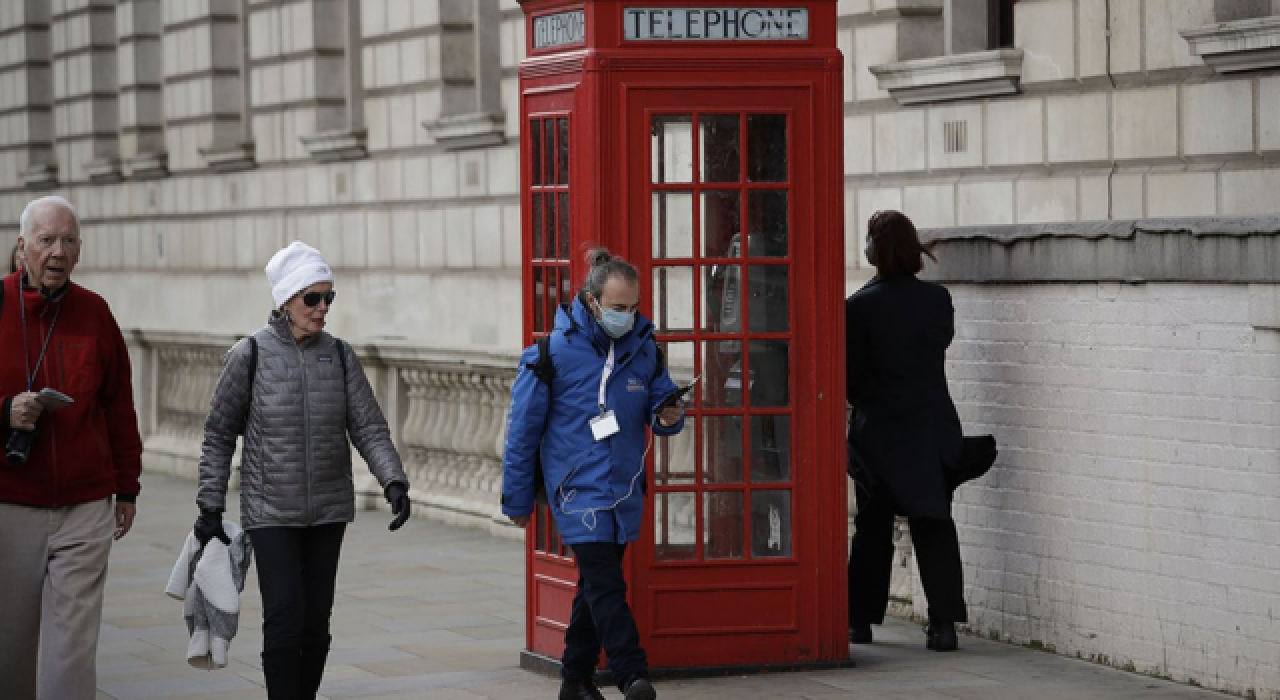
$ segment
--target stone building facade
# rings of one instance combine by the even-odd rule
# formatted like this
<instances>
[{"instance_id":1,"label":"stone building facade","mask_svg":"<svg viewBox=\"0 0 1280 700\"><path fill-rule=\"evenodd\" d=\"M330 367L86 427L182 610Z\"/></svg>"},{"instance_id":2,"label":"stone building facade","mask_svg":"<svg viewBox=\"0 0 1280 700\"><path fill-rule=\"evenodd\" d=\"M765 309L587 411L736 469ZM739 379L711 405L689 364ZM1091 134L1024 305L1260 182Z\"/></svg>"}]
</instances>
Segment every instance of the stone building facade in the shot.
<instances>
[{"instance_id":1,"label":"stone building facade","mask_svg":"<svg viewBox=\"0 0 1280 700\"><path fill-rule=\"evenodd\" d=\"M937 242L940 264L929 271L954 291L959 325L949 371L968 431L996 433L1003 453L993 474L957 496L973 631L1255 697L1280 698L1280 517L1280 199L1280 0L839 0L841 46L846 58L845 195L849 288L870 277L861 253L865 219L878 208L903 208ZM520 333L519 105L516 70L524 51L524 20L516 0L11 0L0 4L0 244L12 243L22 205L38 191L58 191L78 204L88 240L77 279L107 296L133 345L149 468L192 473L205 410L225 347L262 323L271 303L261 266L292 238L318 245L338 271L340 292L330 327L361 350L428 512L509 534L497 511L501 431ZM907 566L902 595L921 601Z\"/></svg>"}]
</instances>

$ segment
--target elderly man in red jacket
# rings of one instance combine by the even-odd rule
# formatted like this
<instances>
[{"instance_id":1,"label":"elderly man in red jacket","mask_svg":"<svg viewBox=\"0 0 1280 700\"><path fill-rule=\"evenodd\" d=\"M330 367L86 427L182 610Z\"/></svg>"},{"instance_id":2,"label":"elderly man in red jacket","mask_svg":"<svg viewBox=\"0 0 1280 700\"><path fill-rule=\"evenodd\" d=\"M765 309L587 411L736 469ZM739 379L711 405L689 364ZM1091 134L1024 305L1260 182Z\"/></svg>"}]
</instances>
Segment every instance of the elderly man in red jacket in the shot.
<instances>
[{"instance_id":1,"label":"elderly man in red jacket","mask_svg":"<svg viewBox=\"0 0 1280 700\"><path fill-rule=\"evenodd\" d=\"M96 655L108 558L113 539L121 539L132 526L139 487L141 443L132 396L130 362L123 336L105 300L69 280L82 248L78 217L69 201L52 195L29 202L22 215L19 242L24 270L4 278L0 313L0 441L5 448L0 464L0 685L7 700L90 700L96 696ZM36 398L45 387L68 395L73 402L57 408Z\"/></svg>"}]
</instances>

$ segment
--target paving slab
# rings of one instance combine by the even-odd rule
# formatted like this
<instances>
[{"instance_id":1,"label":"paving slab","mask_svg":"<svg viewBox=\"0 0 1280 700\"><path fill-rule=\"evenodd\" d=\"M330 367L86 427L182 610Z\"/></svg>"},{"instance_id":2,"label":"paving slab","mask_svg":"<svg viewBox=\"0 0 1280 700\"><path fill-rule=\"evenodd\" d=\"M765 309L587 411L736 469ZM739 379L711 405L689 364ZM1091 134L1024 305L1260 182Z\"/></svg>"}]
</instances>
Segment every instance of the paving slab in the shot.
<instances>
[{"instance_id":1,"label":"paving slab","mask_svg":"<svg viewBox=\"0 0 1280 700\"><path fill-rule=\"evenodd\" d=\"M523 545L415 517L400 532L388 533L386 512L361 512L346 535L333 620L334 645L321 695L327 700L549 700L557 696L558 681L519 669L518 660L523 644ZM947 655L925 651L920 627L900 620L875 628L876 644L851 647L857 667L837 670L667 681L657 684L662 699L963 700L1224 700L1225 695L980 638L961 637L961 651ZM191 668L185 661L187 637L179 603L162 592L196 513L193 482L147 472L135 531L116 545L112 555L99 651L99 700L261 700L265 695L260 667L261 605L252 569L242 599L243 610L228 669L208 672ZM237 519L237 497L231 496L227 519ZM614 688L603 688L607 697L621 697Z\"/></svg>"}]
</instances>

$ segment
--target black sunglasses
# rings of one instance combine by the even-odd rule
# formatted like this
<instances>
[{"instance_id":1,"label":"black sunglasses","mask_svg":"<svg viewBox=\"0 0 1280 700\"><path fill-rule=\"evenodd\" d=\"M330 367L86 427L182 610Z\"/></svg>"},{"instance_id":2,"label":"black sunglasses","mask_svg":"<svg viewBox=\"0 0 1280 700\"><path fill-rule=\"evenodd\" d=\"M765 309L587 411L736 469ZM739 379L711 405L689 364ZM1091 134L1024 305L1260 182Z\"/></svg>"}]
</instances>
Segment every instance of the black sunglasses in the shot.
<instances>
[{"instance_id":1,"label":"black sunglasses","mask_svg":"<svg viewBox=\"0 0 1280 700\"><path fill-rule=\"evenodd\" d=\"M336 290L332 290L326 293L318 292L313 292L307 293L302 296L302 300L305 306L310 307L315 307L323 300L326 305L332 305L336 296Z\"/></svg>"}]
</instances>

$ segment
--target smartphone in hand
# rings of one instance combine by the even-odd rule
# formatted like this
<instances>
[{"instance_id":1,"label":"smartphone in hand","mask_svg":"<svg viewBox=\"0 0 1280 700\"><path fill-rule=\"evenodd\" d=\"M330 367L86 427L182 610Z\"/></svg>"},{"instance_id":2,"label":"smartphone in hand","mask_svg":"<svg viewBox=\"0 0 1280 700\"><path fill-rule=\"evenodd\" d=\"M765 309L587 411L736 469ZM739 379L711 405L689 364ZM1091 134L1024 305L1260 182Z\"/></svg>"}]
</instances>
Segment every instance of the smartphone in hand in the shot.
<instances>
[{"instance_id":1,"label":"smartphone in hand","mask_svg":"<svg viewBox=\"0 0 1280 700\"><path fill-rule=\"evenodd\" d=\"M52 411L56 411L74 402L74 400L69 396L51 388L44 388L37 393L36 400L45 410Z\"/></svg>"},{"instance_id":2,"label":"smartphone in hand","mask_svg":"<svg viewBox=\"0 0 1280 700\"><path fill-rule=\"evenodd\" d=\"M688 384L679 388L667 396L658 407L657 410L659 412L680 402L685 396L691 392L694 387L700 380L702 375L698 375Z\"/></svg>"}]
</instances>

